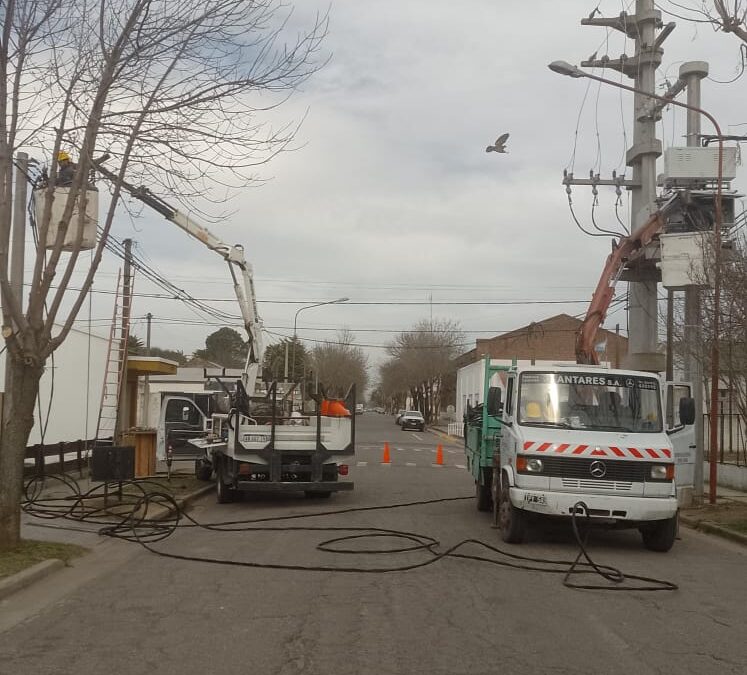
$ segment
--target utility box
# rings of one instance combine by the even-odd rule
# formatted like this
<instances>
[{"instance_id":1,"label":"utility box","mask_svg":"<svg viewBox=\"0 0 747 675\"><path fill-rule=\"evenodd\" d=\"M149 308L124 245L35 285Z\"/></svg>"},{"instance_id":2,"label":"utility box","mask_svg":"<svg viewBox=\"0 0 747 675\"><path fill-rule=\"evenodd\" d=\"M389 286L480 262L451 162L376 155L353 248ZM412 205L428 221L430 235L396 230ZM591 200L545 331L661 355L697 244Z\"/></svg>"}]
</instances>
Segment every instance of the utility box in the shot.
<instances>
[{"instance_id":1,"label":"utility box","mask_svg":"<svg viewBox=\"0 0 747 675\"><path fill-rule=\"evenodd\" d=\"M95 247L97 243L98 209L98 190L92 186L81 192L73 209L68 228L64 238L63 251L74 251L79 229L79 214L82 209L85 213L82 225L83 234L80 246L80 250L89 250ZM46 249L53 248L67 203L71 187L54 187L50 221L46 239ZM49 188L38 188L34 193L35 209L34 213L37 224L41 224L49 192Z\"/></svg>"},{"instance_id":2,"label":"utility box","mask_svg":"<svg viewBox=\"0 0 747 675\"><path fill-rule=\"evenodd\" d=\"M106 482L132 480L135 476L135 448L131 446L97 446L92 449L91 466L91 480L96 481Z\"/></svg>"},{"instance_id":3,"label":"utility box","mask_svg":"<svg viewBox=\"0 0 747 675\"><path fill-rule=\"evenodd\" d=\"M123 442L134 447L134 473L135 477L140 478L154 476L156 472L156 431L152 430L134 430L123 434L122 439Z\"/></svg>"},{"instance_id":4,"label":"utility box","mask_svg":"<svg viewBox=\"0 0 747 675\"><path fill-rule=\"evenodd\" d=\"M695 232L688 233L664 234L660 235L661 255L661 261L658 265L662 274L662 285L667 289L676 290L694 286L706 286L705 263L705 250L710 244L711 233Z\"/></svg>"},{"instance_id":5,"label":"utility box","mask_svg":"<svg viewBox=\"0 0 747 675\"><path fill-rule=\"evenodd\" d=\"M718 179L719 147L709 146L707 147L669 147L664 154L664 175L665 179L673 180L714 181ZM735 147L724 147L722 161L722 180L727 181L733 180L736 176L736 163L737 153Z\"/></svg>"}]
</instances>

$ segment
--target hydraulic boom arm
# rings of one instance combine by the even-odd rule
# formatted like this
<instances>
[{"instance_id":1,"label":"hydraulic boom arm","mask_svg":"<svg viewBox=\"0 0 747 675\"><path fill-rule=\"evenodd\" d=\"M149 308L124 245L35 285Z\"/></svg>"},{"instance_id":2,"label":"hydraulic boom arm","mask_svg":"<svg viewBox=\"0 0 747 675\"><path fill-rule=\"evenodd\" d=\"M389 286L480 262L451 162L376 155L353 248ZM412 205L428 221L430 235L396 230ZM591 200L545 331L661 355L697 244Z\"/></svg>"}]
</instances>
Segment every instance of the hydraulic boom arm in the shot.
<instances>
[{"instance_id":1,"label":"hydraulic boom arm","mask_svg":"<svg viewBox=\"0 0 747 675\"><path fill-rule=\"evenodd\" d=\"M671 198L641 226L627 237L623 237L614 247L612 253L608 256L585 317L576 337L576 356L578 364L598 364L599 360L594 347L597 331L604 321L615 291L615 286L621 275L625 265L630 259L632 254L645 247L662 228L668 216L674 209L678 199L676 195Z\"/></svg>"},{"instance_id":2,"label":"hydraulic boom arm","mask_svg":"<svg viewBox=\"0 0 747 675\"><path fill-rule=\"evenodd\" d=\"M213 235L208 229L196 222L155 195L147 188L143 186L137 187L121 179L117 175L102 165L103 158L94 162L96 169L109 180L120 183L127 192L153 209L211 250L216 252L227 262L244 324L249 338L249 351L242 379L246 392L252 396L261 365L263 354L262 323L258 315L254 288L252 267L246 260L243 246L238 245L229 246ZM241 282L237 273L237 268L241 276Z\"/></svg>"}]
</instances>

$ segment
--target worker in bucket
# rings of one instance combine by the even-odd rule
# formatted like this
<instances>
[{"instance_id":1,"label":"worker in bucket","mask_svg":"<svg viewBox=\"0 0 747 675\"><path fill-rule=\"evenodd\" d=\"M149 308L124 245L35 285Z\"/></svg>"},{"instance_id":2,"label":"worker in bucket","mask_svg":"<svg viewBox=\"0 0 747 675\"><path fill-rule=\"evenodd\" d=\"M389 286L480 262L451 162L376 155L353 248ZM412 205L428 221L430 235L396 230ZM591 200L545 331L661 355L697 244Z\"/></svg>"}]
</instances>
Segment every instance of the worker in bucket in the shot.
<instances>
[{"instance_id":1,"label":"worker in bucket","mask_svg":"<svg viewBox=\"0 0 747 675\"><path fill-rule=\"evenodd\" d=\"M60 151L57 156L58 166L57 180L56 183L60 186L70 186L72 183L76 169L76 165L72 161L70 155L64 151Z\"/></svg>"}]
</instances>

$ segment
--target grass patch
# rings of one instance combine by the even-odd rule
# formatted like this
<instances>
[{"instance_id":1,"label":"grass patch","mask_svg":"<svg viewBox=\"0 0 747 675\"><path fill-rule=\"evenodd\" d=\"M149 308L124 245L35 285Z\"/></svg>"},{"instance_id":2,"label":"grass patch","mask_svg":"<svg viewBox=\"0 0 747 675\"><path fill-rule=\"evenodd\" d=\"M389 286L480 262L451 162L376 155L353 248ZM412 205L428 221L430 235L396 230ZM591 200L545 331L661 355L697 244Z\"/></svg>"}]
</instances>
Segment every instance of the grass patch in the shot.
<instances>
[{"instance_id":1,"label":"grass patch","mask_svg":"<svg viewBox=\"0 0 747 675\"><path fill-rule=\"evenodd\" d=\"M0 578L10 576L45 560L52 559L62 559L67 565L71 559L84 555L88 550L80 546L69 544L24 540L16 547L7 551L0 551Z\"/></svg>"}]
</instances>

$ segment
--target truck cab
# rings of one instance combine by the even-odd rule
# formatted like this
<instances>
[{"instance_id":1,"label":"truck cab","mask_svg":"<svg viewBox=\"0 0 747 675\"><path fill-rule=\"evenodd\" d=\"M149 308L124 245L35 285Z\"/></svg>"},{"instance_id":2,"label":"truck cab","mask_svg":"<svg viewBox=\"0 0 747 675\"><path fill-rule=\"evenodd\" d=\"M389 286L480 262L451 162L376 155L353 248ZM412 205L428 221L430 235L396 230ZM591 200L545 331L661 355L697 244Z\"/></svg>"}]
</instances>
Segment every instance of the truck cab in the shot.
<instances>
[{"instance_id":1,"label":"truck cab","mask_svg":"<svg viewBox=\"0 0 747 675\"><path fill-rule=\"evenodd\" d=\"M675 458L673 438L677 433L685 433L694 420L693 399L683 398L679 401L680 430L666 431L661 384L656 374L579 365L549 367L539 366L513 367L508 374L501 424L500 449L495 453L491 489L496 516L505 542L522 542L528 514L568 518L575 514L622 527L638 527L647 549L669 551L676 537L678 504L675 483Z\"/></svg>"}]
</instances>

